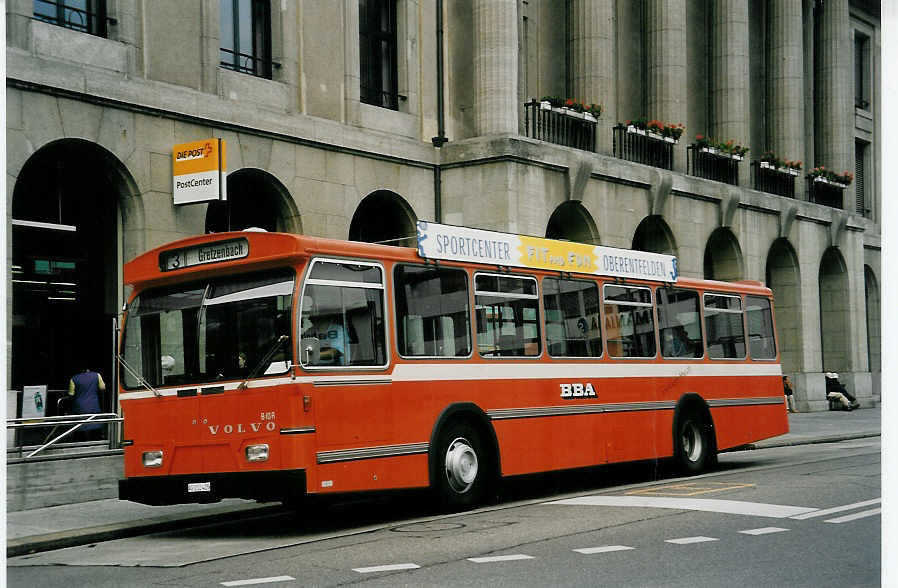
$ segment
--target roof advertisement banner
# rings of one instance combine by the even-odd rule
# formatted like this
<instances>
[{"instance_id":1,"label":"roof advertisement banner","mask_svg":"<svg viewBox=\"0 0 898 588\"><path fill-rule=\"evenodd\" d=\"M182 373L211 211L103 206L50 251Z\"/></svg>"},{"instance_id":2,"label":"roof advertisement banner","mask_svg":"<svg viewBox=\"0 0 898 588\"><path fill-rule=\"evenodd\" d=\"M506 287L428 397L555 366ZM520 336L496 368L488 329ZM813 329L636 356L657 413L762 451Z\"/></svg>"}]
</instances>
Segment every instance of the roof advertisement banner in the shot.
<instances>
[{"instance_id":1,"label":"roof advertisement banner","mask_svg":"<svg viewBox=\"0 0 898 588\"><path fill-rule=\"evenodd\" d=\"M470 262L492 265L550 270L665 282L676 282L679 275L676 256L519 235L433 223L419 220L417 224L417 240L419 256L423 258Z\"/></svg>"},{"instance_id":2,"label":"roof advertisement banner","mask_svg":"<svg viewBox=\"0 0 898 588\"><path fill-rule=\"evenodd\" d=\"M226 145L223 139L214 138L175 145L172 151L173 187L173 201L175 205L222 200L226 200Z\"/></svg>"}]
</instances>

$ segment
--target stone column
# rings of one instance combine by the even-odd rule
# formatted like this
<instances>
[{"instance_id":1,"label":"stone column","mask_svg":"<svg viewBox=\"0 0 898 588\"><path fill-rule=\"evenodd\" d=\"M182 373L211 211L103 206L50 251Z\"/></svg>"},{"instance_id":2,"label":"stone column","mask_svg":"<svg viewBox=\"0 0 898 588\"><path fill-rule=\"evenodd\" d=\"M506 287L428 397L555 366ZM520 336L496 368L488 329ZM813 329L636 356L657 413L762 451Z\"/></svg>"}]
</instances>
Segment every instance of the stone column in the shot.
<instances>
[{"instance_id":1,"label":"stone column","mask_svg":"<svg viewBox=\"0 0 898 588\"><path fill-rule=\"evenodd\" d=\"M610 153L612 149L611 129L617 121L617 107L614 80L615 50L615 33L614 2L610 0L570 0L568 17L570 68L568 73L571 98L587 103L594 103L603 105L603 113L598 122L596 151L600 153Z\"/></svg>"},{"instance_id":2,"label":"stone column","mask_svg":"<svg viewBox=\"0 0 898 588\"><path fill-rule=\"evenodd\" d=\"M750 140L749 73L749 26L748 17L749 3L744 0L716 0L711 6L713 18L712 25L712 70L710 74L712 115L709 132L711 137L722 142L731 139L744 146L748 146ZM739 166L740 185L746 186L750 177L748 161L743 161Z\"/></svg>"},{"instance_id":3,"label":"stone column","mask_svg":"<svg viewBox=\"0 0 898 588\"><path fill-rule=\"evenodd\" d=\"M769 45L770 49L768 67L769 90L768 127L769 147L778 157L789 160L803 160L806 151L804 136L804 67L802 3L794 0L772 0L769 4ZM805 183L801 175L796 181L796 197L801 200L805 190ZM808 170L810 162L803 162L803 170ZM754 152L755 158L762 153Z\"/></svg>"},{"instance_id":4,"label":"stone column","mask_svg":"<svg viewBox=\"0 0 898 588\"><path fill-rule=\"evenodd\" d=\"M522 106L518 97L518 39L517 0L474 0L473 14L474 28L474 87L477 135L506 134L518 134L519 110Z\"/></svg>"},{"instance_id":5,"label":"stone column","mask_svg":"<svg viewBox=\"0 0 898 588\"><path fill-rule=\"evenodd\" d=\"M815 148L816 160L813 165L823 165L837 173L854 168L853 120L854 116L852 59L853 49L850 37L849 16L849 0L829 0L825 3L817 3L815 9L819 12L815 50L818 55L816 77ZM849 197L843 199L853 203L853 189L848 189Z\"/></svg>"},{"instance_id":6,"label":"stone column","mask_svg":"<svg viewBox=\"0 0 898 588\"><path fill-rule=\"evenodd\" d=\"M647 116L668 123L676 124L680 123L687 124L687 133L692 132L688 129L687 116L687 58L686 35L686 0L646 0L647 78ZM674 170L686 171L686 141L682 139L676 149Z\"/></svg>"}]
</instances>

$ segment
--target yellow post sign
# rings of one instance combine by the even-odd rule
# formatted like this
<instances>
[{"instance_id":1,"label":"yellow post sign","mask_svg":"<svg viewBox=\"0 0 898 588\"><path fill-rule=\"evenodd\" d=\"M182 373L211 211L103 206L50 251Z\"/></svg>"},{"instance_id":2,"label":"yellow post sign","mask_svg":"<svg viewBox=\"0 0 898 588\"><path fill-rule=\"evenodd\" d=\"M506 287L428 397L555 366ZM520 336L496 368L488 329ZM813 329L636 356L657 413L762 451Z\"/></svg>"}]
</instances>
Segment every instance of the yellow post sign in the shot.
<instances>
[{"instance_id":1,"label":"yellow post sign","mask_svg":"<svg viewBox=\"0 0 898 588\"><path fill-rule=\"evenodd\" d=\"M175 205L220 200L226 200L226 145L224 140L215 138L175 145L172 152L173 186L173 201Z\"/></svg>"}]
</instances>

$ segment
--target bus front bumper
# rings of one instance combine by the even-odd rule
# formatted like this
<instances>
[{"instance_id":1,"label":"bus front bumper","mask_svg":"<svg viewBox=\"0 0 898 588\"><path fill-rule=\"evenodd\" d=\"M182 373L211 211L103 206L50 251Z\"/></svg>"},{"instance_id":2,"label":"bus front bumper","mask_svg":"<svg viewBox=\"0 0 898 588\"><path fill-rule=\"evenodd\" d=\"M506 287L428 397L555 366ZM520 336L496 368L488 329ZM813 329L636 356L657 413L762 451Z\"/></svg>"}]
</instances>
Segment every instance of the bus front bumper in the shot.
<instances>
[{"instance_id":1,"label":"bus front bumper","mask_svg":"<svg viewBox=\"0 0 898 588\"><path fill-rule=\"evenodd\" d=\"M132 477L119 480L119 499L156 506L191 503L206 503L217 502L225 498L238 498L262 501L297 501L305 495L306 483L305 470L289 470L283 471L244 472Z\"/></svg>"}]
</instances>

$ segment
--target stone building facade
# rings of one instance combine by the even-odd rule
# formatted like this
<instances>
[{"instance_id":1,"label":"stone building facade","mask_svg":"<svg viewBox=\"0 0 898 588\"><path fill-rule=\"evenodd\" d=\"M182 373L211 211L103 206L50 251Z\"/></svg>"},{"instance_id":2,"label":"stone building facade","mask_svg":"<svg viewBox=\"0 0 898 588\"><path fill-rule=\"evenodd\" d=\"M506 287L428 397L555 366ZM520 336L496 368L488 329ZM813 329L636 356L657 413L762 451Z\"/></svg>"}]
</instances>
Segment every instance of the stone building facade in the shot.
<instances>
[{"instance_id":1,"label":"stone building facade","mask_svg":"<svg viewBox=\"0 0 898 588\"><path fill-rule=\"evenodd\" d=\"M866 406L880 395L880 185L879 4L860 0L527 0L91 0L86 2L7 0L7 152L10 380L13 388L42 383L60 390L76 367L89 362L104 373L112 370L114 321L127 295L121 285L122 263L151 248L182 236L251 226L328 237L409 244L416 219L676 254L683 276L765 281L775 292L783 370L793 376L800 410L824 410L823 373L834 370ZM213 137L226 139L228 152L228 203L173 205L171 151L175 144ZM622 123L644 117L686 127L678 142L663 141ZM539 103L547 95L603 105L598 121ZM701 149L697 134L749 147L742 160ZM804 162L798 176L763 168L758 161L767 150L782 159ZM818 166L856 174L848 186L805 178L809 171ZM573 143L572 134L587 133L587 143ZM773 193L761 176L780 182ZM646 156L662 147L663 162Z\"/></svg>"}]
</instances>

